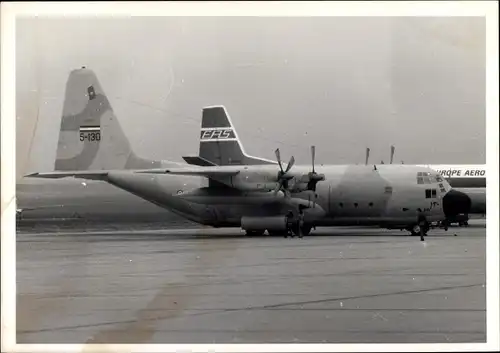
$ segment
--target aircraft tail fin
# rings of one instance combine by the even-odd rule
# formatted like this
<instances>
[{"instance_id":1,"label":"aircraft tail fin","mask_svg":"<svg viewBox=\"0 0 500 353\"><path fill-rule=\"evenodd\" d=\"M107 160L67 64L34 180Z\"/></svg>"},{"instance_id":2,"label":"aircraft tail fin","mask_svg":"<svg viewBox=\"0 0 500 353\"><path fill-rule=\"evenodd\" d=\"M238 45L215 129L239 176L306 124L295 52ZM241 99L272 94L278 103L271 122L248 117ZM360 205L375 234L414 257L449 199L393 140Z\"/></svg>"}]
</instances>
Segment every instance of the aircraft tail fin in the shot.
<instances>
[{"instance_id":1,"label":"aircraft tail fin","mask_svg":"<svg viewBox=\"0 0 500 353\"><path fill-rule=\"evenodd\" d=\"M67 81L55 165L55 171L83 170L138 169L161 167L161 162L148 160L137 157L132 150L129 140L127 139L106 95L103 90L94 72L84 67L71 71Z\"/></svg>"},{"instance_id":2,"label":"aircraft tail fin","mask_svg":"<svg viewBox=\"0 0 500 353\"><path fill-rule=\"evenodd\" d=\"M237 133L227 112L224 106L203 107L199 151L199 157L214 164L221 166L230 165L252 165L275 164L276 162L262 158L250 156L246 154Z\"/></svg>"}]
</instances>

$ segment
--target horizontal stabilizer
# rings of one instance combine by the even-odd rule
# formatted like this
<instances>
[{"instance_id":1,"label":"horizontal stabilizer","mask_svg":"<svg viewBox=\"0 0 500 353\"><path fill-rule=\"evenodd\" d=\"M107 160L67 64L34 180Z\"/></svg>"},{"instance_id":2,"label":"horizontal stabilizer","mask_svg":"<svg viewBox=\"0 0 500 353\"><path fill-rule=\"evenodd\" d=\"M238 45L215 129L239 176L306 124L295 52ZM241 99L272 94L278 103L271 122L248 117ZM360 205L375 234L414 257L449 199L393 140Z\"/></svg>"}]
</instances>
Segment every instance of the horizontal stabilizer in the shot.
<instances>
[{"instance_id":1,"label":"horizontal stabilizer","mask_svg":"<svg viewBox=\"0 0 500 353\"><path fill-rule=\"evenodd\" d=\"M185 156L181 157L189 164L191 165L204 166L202 167L209 166L216 166L216 164L204 158L197 156Z\"/></svg>"}]
</instances>

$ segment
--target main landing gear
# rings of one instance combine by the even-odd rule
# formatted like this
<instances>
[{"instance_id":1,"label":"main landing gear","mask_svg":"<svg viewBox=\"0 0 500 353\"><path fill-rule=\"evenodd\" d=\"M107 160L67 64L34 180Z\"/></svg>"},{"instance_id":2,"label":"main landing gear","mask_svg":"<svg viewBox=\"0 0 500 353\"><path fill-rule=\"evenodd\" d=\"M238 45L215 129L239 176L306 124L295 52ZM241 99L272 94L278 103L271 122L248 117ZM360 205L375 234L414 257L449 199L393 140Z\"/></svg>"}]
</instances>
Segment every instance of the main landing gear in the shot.
<instances>
[{"instance_id":1,"label":"main landing gear","mask_svg":"<svg viewBox=\"0 0 500 353\"><path fill-rule=\"evenodd\" d=\"M299 227L299 226L295 224L289 228L285 234L285 238L289 236L293 238L293 237L298 236L300 239L301 237L309 235L312 229L312 226L306 225L301 226L303 227Z\"/></svg>"},{"instance_id":2,"label":"main landing gear","mask_svg":"<svg viewBox=\"0 0 500 353\"><path fill-rule=\"evenodd\" d=\"M300 238L309 235L312 229L312 226L304 226L300 229L297 227L292 227L292 229L288 230L268 230L269 235L272 236L282 236L286 238L289 237L294 237L296 236ZM260 236L264 235L265 231L263 230L247 230L246 233L247 236Z\"/></svg>"},{"instance_id":3,"label":"main landing gear","mask_svg":"<svg viewBox=\"0 0 500 353\"><path fill-rule=\"evenodd\" d=\"M264 235L265 230L246 230L246 235L249 236L260 236Z\"/></svg>"},{"instance_id":4,"label":"main landing gear","mask_svg":"<svg viewBox=\"0 0 500 353\"><path fill-rule=\"evenodd\" d=\"M270 236L282 236L286 238L290 237L292 238L297 236L297 237L301 238L305 236L309 235L313 227L309 225L304 225L300 228L295 224L285 230L275 230L269 231L268 229L268 232Z\"/></svg>"}]
</instances>

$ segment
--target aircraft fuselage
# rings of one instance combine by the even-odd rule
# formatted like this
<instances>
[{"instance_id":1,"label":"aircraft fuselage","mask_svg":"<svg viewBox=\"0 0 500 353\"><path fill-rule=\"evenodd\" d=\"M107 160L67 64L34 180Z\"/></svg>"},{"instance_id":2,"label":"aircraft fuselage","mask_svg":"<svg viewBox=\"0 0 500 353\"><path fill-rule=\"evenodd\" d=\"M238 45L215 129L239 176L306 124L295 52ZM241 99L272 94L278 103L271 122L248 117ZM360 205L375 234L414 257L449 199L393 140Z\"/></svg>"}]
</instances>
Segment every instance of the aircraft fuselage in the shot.
<instances>
[{"instance_id":1,"label":"aircraft fuselage","mask_svg":"<svg viewBox=\"0 0 500 353\"><path fill-rule=\"evenodd\" d=\"M109 173L107 179L109 183L174 212L190 220L203 224L217 227L240 226L243 217L253 217L257 219L282 215L291 210L295 214L300 204L305 210L305 221L314 226L355 225L405 226L416 223L419 215L423 215L430 223L444 220L446 211L443 207L443 198L451 189L448 183L441 179L436 180L437 174L428 168L412 166L395 166L385 165L375 166L337 165L318 167L317 172L325 175L325 180L318 183L316 193L309 191L295 193L290 197L285 197L281 191L276 195L271 191L254 191L256 187L262 188L264 183L271 190L275 187L277 166L255 166L233 167L242 171L219 185L210 185L207 179L202 177L155 174L140 174L129 171L114 171ZM417 174L421 172L429 173L429 183L417 184ZM295 166L293 171L297 176L309 173L309 168L305 166ZM301 184L298 176L290 184ZM228 187L228 182L239 188Z\"/></svg>"}]
</instances>

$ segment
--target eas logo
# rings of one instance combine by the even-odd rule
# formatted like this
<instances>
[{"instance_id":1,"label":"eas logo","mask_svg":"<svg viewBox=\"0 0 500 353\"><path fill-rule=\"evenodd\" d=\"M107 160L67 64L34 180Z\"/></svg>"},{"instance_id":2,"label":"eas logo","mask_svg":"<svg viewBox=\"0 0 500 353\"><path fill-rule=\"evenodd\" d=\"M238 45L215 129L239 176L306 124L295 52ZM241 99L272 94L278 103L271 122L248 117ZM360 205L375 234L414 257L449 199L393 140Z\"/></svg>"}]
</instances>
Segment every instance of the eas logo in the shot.
<instances>
[{"instance_id":1,"label":"eas logo","mask_svg":"<svg viewBox=\"0 0 500 353\"><path fill-rule=\"evenodd\" d=\"M235 137L234 131L231 129L215 129L211 130L207 130L201 131L200 139L203 140L221 140L234 139Z\"/></svg>"}]
</instances>

